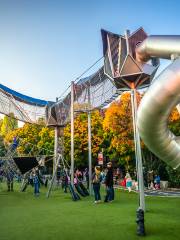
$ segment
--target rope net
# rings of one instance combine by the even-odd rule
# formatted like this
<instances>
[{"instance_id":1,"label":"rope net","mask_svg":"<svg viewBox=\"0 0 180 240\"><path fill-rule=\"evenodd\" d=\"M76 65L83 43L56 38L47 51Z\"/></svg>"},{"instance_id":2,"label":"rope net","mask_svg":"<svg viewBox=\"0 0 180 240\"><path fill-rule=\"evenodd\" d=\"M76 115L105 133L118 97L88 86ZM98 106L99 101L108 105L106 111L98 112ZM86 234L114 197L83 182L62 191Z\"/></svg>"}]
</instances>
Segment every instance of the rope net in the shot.
<instances>
[{"instance_id":1,"label":"rope net","mask_svg":"<svg viewBox=\"0 0 180 240\"><path fill-rule=\"evenodd\" d=\"M97 71L88 77L82 78L73 84L74 96L74 108L75 112L91 110L104 107L114 100L120 93L115 86L112 80L104 74L104 67L102 67ZM51 126L55 125L62 126L66 125L70 120L71 97L71 88L69 87L67 95L56 102L52 107L48 109L47 114L47 125Z\"/></svg>"},{"instance_id":2,"label":"rope net","mask_svg":"<svg viewBox=\"0 0 180 240\"><path fill-rule=\"evenodd\" d=\"M26 101L22 101L22 100L17 98L13 95L8 93L4 90L1 87L0 89L0 113L4 114L5 115L10 116L11 113L13 113L14 118L23 122L34 123L38 124L38 121L41 119L45 119L46 115L46 109L49 103L47 101L47 105L42 105Z\"/></svg>"}]
</instances>

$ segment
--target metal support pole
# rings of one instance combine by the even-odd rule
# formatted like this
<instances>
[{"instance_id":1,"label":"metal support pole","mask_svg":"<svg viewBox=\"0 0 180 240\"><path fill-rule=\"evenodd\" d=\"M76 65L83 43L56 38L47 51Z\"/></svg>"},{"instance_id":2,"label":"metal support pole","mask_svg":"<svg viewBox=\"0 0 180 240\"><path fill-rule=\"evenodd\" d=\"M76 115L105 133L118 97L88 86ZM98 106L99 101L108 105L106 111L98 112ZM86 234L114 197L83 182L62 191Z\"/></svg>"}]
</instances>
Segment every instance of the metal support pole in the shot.
<instances>
[{"instance_id":1,"label":"metal support pole","mask_svg":"<svg viewBox=\"0 0 180 240\"><path fill-rule=\"evenodd\" d=\"M53 166L53 174L54 174L56 166L57 159L58 149L58 126L55 126L54 131L54 151ZM58 98L56 98L56 103L58 100Z\"/></svg>"},{"instance_id":2,"label":"metal support pole","mask_svg":"<svg viewBox=\"0 0 180 240\"><path fill-rule=\"evenodd\" d=\"M91 113L89 110L88 115L88 153L89 169L89 192L91 196L92 194L92 182L91 184L92 176L92 156L91 141Z\"/></svg>"},{"instance_id":3,"label":"metal support pole","mask_svg":"<svg viewBox=\"0 0 180 240\"><path fill-rule=\"evenodd\" d=\"M136 165L136 175L138 171L138 169L137 162L138 164L137 155L137 142L135 141L136 137L136 131L135 120L135 116L134 101L134 93L132 88L131 91L131 105L132 111L133 125L134 140L135 149L135 153Z\"/></svg>"},{"instance_id":4,"label":"metal support pole","mask_svg":"<svg viewBox=\"0 0 180 240\"><path fill-rule=\"evenodd\" d=\"M125 32L126 45L127 51L127 56L130 52L129 43L128 38L130 34L130 32L131 31L127 30Z\"/></svg>"},{"instance_id":5,"label":"metal support pole","mask_svg":"<svg viewBox=\"0 0 180 240\"><path fill-rule=\"evenodd\" d=\"M74 184L74 83L72 80L71 85L71 182L72 186L74 186L73 182Z\"/></svg>"},{"instance_id":6,"label":"metal support pole","mask_svg":"<svg viewBox=\"0 0 180 240\"><path fill-rule=\"evenodd\" d=\"M49 186L48 190L46 194L46 197L49 198L53 185L56 177L57 168L60 162L61 155L57 156L57 158L56 163L53 175Z\"/></svg>"},{"instance_id":7,"label":"metal support pole","mask_svg":"<svg viewBox=\"0 0 180 240\"><path fill-rule=\"evenodd\" d=\"M132 102L132 112L134 113L133 122L134 130L134 134L135 140L134 138L135 144L135 149L136 147L135 154L136 152L137 170L137 174L139 190L139 208L145 211L145 205L144 188L143 174L142 161L142 157L141 150L140 139L139 132L137 126L137 105L136 90L134 89L131 90Z\"/></svg>"},{"instance_id":8,"label":"metal support pole","mask_svg":"<svg viewBox=\"0 0 180 240\"><path fill-rule=\"evenodd\" d=\"M56 126L54 130L55 131L54 134L54 151L53 166L53 174L54 174L56 166L57 159L58 149L58 127Z\"/></svg>"},{"instance_id":9,"label":"metal support pole","mask_svg":"<svg viewBox=\"0 0 180 240\"><path fill-rule=\"evenodd\" d=\"M63 158L64 156L64 126L61 126L59 129L60 144L59 148L59 152L62 156Z\"/></svg>"},{"instance_id":10,"label":"metal support pole","mask_svg":"<svg viewBox=\"0 0 180 240\"><path fill-rule=\"evenodd\" d=\"M92 155L91 140L91 111L89 110L88 113L88 153L89 169L89 192L91 196L92 194L92 182L91 184L92 178ZM88 88L88 101L89 109L90 109L90 93Z\"/></svg>"}]
</instances>

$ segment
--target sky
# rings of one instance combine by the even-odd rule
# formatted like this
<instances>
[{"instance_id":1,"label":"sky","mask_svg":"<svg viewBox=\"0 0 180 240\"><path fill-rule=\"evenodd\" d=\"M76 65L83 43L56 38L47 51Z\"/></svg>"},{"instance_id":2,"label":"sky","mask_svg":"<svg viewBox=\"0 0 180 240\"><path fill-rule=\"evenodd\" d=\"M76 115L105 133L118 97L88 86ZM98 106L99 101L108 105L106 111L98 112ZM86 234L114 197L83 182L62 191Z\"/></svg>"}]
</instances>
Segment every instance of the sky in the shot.
<instances>
[{"instance_id":1,"label":"sky","mask_svg":"<svg viewBox=\"0 0 180 240\"><path fill-rule=\"evenodd\" d=\"M179 26L180 20L180 16L179 12L180 6L180 1L176 0L153 0L149 1L133 0L86 0L51 0L47 1L35 0L0 0L0 83L12 89L33 97L48 100L54 100L61 95L64 91L69 86L71 81L76 79L78 76L103 55L102 50L101 28L123 35L127 28L132 32L142 26L149 35L158 34L162 34L166 35L173 34L180 35L180 30ZM168 63L163 60L161 70ZM95 71L103 62L101 61L93 70Z\"/></svg>"}]
</instances>

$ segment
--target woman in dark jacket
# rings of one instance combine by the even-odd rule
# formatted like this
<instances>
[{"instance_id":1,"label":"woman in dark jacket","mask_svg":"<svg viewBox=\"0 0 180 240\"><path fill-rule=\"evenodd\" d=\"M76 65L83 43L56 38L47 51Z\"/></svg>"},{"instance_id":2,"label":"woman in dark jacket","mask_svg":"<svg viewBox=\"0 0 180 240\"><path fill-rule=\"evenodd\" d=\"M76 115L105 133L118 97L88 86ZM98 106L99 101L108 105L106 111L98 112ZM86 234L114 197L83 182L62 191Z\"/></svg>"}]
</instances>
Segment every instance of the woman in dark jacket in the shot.
<instances>
[{"instance_id":1,"label":"woman in dark jacket","mask_svg":"<svg viewBox=\"0 0 180 240\"><path fill-rule=\"evenodd\" d=\"M106 194L104 202L112 202L114 199L114 195L113 180L113 173L112 164L110 161L107 165L107 169L108 169L105 180L106 192Z\"/></svg>"}]
</instances>

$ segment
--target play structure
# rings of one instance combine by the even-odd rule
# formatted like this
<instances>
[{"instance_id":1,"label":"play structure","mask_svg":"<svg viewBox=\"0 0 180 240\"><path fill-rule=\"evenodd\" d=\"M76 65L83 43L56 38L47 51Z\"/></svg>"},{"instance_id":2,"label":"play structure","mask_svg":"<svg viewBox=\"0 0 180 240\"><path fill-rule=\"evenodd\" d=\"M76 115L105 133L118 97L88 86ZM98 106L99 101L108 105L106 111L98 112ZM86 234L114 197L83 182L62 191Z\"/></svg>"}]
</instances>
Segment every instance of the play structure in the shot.
<instances>
[{"instance_id":1,"label":"play structure","mask_svg":"<svg viewBox=\"0 0 180 240\"><path fill-rule=\"evenodd\" d=\"M180 166L180 141L179 137L175 136L168 128L167 121L168 123L168 118L173 108L179 104L180 88L180 58L179 60L180 52L180 36L150 36L137 48L136 53L137 60L142 63L148 61L152 57L156 57L166 59L171 59L172 63L155 79L143 98L138 110L138 117L137 122L140 134L140 135L147 146L154 154L164 161L174 169L178 169Z\"/></svg>"},{"instance_id":2,"label":"play structure","mask_svg":"<svg viewBox=\"0 0 180 240\"><path fill-rule=\"evenodd\" d=\"M180 168L180 141L168 128L168 118L172 109L179 103L180 85L180 36L148 36L144 29L140 28L132 33L128 30L122 35L112 33L105 30L101 31L102 36L104 64L93 74L87 77L81 76L71 83L67 90L54 102L50 102L29 97L12 90L0 84L0 112L7 115L11 113L19 120L32 123L38 123L38 118L43 117L46 121L47 126L55 127L54 166L54 178L57 167L57 161L64 162L62 152L58 153L58 138L63 136L63 130L67 123L71 122L71 164L70 168L71 174L71 183L70 188L72 191L74 184L74 118L81 112L86 112L88 115L88 124L89 174L90 182L89 189L91 194L91 173L92 169L91 150L91 111L95 109L100 109L105 107L117 98L123 91L131 91L131 100L134 136L136 164L140 196L139 206L142 211L138 212L141 219L145 209L144 196L144 189L140 137L151 151L157 156L175 169ZM169 59L173 62L155 79L153 79L160 64L159 58ZM137 90L147 91L138 109L136 96ZM61 129L61 134L58 133ZM50 193L51 186L48 193Z\"/></svg>"}]
</instances>

